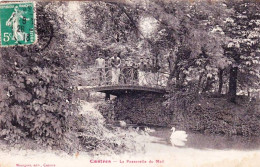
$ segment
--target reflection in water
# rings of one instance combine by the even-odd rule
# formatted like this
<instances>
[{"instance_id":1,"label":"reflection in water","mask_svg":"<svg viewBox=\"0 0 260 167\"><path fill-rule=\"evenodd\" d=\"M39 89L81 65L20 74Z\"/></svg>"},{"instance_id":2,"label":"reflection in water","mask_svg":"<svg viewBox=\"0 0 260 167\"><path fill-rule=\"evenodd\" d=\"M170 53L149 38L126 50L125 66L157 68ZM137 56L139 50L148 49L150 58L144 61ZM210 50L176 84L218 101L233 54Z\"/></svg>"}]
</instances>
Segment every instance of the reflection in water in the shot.
<instances>
[{"instance_id":1,"label":"reflection in water","mask_svg":"<svg viewBox=\"0 0 260 167\"><path fill-rule=\"evenodd\" d=\"M208 149L232 149L243 150L260 149L260 138L255 137L247 138L240 136L229 136L231 137L220 135L207 135L191 132L187 132L188 135L187 140L185 143L185 147L187 148ZM152 128L156 130L156 131L149 134L152 136L158 137L160 139L156 142L159 143L167 145L171 145L170 138L172 132L170 128L156 127L158 128Z\"/></svg>"}]
</instances>

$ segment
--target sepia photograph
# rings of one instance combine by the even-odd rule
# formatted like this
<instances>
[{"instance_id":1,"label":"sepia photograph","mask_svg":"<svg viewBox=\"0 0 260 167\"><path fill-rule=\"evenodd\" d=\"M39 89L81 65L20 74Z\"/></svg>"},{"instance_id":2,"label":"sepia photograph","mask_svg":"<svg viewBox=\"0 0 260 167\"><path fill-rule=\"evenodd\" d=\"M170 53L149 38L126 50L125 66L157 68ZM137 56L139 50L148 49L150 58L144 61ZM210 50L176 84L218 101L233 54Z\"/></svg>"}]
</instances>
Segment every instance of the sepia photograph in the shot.
<instances>
[{"instance_id":1,"label":"sepia photograph","mask_svg":"<svg viewBox=\"0 0 260 167\"><path fill-rule=\"evenodd\" d=\"M250 167L259 167L260 161L260 2L253 0L114 0L77 1L25 0L16 1L0 0L0 167Z\"/></svg>"}]
</instances>

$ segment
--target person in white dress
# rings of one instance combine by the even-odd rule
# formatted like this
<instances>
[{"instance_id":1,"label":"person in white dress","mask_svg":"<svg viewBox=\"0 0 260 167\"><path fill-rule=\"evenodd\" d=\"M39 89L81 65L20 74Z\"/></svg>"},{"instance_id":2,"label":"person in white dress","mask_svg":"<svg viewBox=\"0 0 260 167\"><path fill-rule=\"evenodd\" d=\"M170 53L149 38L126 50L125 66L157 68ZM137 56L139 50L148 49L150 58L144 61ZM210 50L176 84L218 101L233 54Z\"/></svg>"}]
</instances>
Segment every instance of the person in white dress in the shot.
<instances>
[{"instance_id":1,"label":"person in white dress","mask_svg":"<svg viewBox=\"0 0 260 167\"><path fill-rule=\"evenodd\" d=\"M119 83L120 70L121 60L119 56L114 56L111 58L112 72L112 84L115 85Z\"/></svg>"},{"instance_id":2,"label":"person in white dress","mask_svg":"<svg viewBox=\"0 0 260 167\"><path fill-rule=\"evenodd\" d=\"M142 57L140 60L139 69L138 73L139 85L142 86L146 85L145 74L145 65Z\"/></svg>"}]
</instances>

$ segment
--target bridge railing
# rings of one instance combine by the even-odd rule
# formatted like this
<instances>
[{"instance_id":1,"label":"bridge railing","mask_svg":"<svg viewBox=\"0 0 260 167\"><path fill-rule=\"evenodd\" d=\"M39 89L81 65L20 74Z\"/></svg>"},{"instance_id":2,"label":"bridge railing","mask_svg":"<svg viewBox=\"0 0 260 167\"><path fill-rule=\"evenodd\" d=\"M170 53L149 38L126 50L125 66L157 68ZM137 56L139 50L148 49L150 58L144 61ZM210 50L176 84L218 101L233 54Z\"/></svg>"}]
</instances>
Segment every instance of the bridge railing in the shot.
<instances>
[{"instance_id":1,"label":"bridge railing","mask_svg":"<svg viewBox=\"0 0 260 167\"><path fill-rule=\"evenodd\" d=\"M101 68L91 67L93 68L88 68L86 71L85 79L87 83L87 86L97 87L100 86L111 86L115 85L119 86L122 85L143 86L157 88L162 88L166 87L168 77L167 73L160 72L158 71L154 72L141 70L137 68L133 67L125 67L115 68L111 67L105 68Z\"/></svg>"}]
</instances>

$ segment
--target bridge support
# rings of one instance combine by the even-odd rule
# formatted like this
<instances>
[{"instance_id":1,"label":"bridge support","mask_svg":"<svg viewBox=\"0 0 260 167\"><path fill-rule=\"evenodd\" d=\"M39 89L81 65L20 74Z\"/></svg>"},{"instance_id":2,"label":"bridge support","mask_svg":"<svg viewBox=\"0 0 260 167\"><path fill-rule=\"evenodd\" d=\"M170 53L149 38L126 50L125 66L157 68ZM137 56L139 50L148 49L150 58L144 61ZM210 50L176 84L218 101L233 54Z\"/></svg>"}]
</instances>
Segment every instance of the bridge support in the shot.
<instances>
[{"instance_id":1,"label":"bridge support","mask_svg":"<svg viewBox=\"0 0 260 167\"><path fill-rule=\"evenodd\" d=\"M157 126L166 126L170 125L172 117L172 113L168 110L167 110L163 104L164 101L166 100L163 94L151 92L132 92L134 93L122 94L115 99L114 107L115 117L116 120L123 120L130 124L150 125Z\"/></svg>"},{"instance_id":2,"label":"bridge support","mask_svg":"<svg viewBox=\"0 0 260 167\"><path fill-rule=\"evenodd\" d=\"M106 102L108 100L110 100L110 94L108 93L105 94L105 98Z\"/></svg>"}]
</instances>

